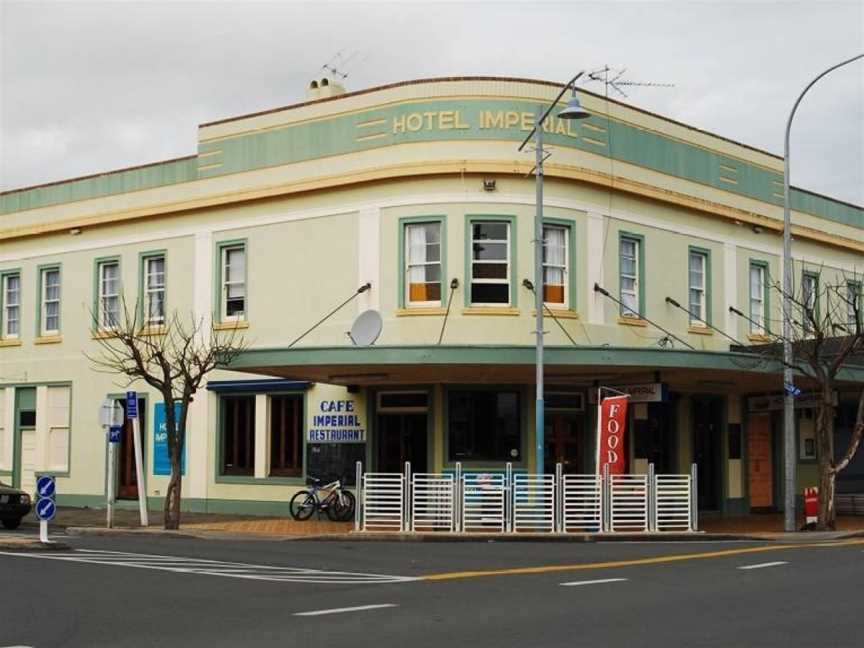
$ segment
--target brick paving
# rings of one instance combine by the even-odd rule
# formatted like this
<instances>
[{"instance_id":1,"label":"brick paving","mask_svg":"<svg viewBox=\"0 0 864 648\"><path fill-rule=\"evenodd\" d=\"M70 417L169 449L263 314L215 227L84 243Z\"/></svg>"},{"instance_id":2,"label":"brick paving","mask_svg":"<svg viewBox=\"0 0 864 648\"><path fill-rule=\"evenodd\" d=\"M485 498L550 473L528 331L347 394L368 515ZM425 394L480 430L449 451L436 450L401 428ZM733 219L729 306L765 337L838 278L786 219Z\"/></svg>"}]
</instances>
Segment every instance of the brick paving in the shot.
<instances>
[{"instance_id":1,"label":"brick paving","mask_svg":"<svg viewBox=\"0 0 864 648\"><path fill-rule=\"evenodd\" d=\"M783 513L753 514L748 516L734 517L713 517L702 516L699 520L699 526L700 530L710 533L732 534L739 533L745 534L752 533L781 533L784 529ZM864 516L838 516L837 523L837 531L864 531ZM798 522L797 529L803 527L803 517Z\"/></svg>"}]
</instances>

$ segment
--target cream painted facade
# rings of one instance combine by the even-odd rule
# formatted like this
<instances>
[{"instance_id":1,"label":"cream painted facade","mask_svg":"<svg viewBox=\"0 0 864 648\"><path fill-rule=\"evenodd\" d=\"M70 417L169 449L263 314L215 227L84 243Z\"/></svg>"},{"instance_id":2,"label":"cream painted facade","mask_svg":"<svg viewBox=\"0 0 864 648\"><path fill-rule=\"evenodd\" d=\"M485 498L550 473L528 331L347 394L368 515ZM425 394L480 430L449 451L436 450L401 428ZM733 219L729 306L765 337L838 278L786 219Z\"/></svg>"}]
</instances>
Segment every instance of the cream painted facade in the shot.
<instances>
[{"instance_id":1,"label":"cream painted facade","mask_svg":"<svg viewBox=\"0 0 864 648\"><path fill-rule=\"evenodd\" d=\"M0 275L20 277L19 333L0 337L0 477L30 487L37 472L56 472L61 504L98 506L106 500L106 442L97 417L101 399L125 391L116 379L93 371L85 355L97 353L92 313L98 298L99 260L117 260L123 297L131 304L141 299L147 255L164 258L166 311L188 317L221 319L224 246L241 245L246 258L242 331L250 347L230 370L217 370L190 410L184 497L189 510L283 513L319 450L335 457L351 443L327 444L309 438L324 415L345 415L364 440L341 459L360 457L373 470L392 460L384 448L409 448L430 472L450 469L456 459L473 468L500 469L503 457L457 457L456 443L478 442L486 392L514 394L516 469L534 471L533 295L521 282L533 279L533 156L515 150L531 125L529 108L551 100L559 89L552 84L512 79L446 79L398 84L200 126L198 155L179 161L190 177L179 180L160 165L2 194ZM553 122L546 173L545 218L567 232L566 306L552 308L560 324L547 318L547 390L580 397L585 405L561 414L545 436L558 439L550 452L572 452L573 470L592 470L593 414L587 395L597 385L662 384L666 400L634 404L628 451L631 470L643 472L652 458L675 472L707 461L705 508L731 513L782 503L777 479L756 503L753 453L764 451L749 436L751 397L780 392L780 369L729 351L730 340L667 304L667 296L688 305L690 253L705 254L706 320L742 344L766 342L731 307L750 312L752 264L766 268L766 280L781 277L782 211L776 194L782 159L588 93L583 101L593 118L577 123ZM796 274L821 268L825 282L860 273L864 264L864 209L800 192L802 203L820 209L794 212ZM471 301L473 222L508 222L508 303L478 306ZM415 307L406 303L406 227L413 223L440 223L440 301ZM620 306L594 289L595 284L620 297L621 237L639 243L640 317L622 317ZM168 479L155 473L154 418L159 396L147 385L135 385L144 400L146 491L155 507ZM275 475L274 428L287 429L297 406L301 409L300 465ZM367 309L380 310L384 329L373 348L354 348L346 334L356 316ZM44 269L60 271L60 332L44 336ZM226 466L228 420L249 450L241 468ZM423 412L385 404L388 393L426 393ZM290 348L292 341L368 281L371 287ZM767 292L768 323L780 327L779 294ZM767 460L775 472L780 449L768 430ZM815 478L814 461L801 459L801 486ZM35 411L34 425L23 425L21 414ZM351 411L329 412L330 403L344 403ZM692 347L673 341L648 318ZM470 412L457 422L456 405Z\"/></svg>"}]
</instances>

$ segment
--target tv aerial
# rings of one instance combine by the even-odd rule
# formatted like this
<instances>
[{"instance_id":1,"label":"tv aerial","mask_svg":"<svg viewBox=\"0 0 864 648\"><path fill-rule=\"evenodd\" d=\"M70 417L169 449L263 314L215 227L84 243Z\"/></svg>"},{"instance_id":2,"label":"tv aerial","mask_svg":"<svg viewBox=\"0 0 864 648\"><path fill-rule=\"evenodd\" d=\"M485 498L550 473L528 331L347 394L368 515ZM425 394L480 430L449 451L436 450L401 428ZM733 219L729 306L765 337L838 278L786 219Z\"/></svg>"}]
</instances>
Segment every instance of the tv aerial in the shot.
<instances>
[{"instance_id":1,"label":"tv aerial","mask_svg":"<svg viewBox=\"0 0 864 648\"><path fill-rule=\"evenodd\" d=\"M628 96L622 87L662 87L664 88L675 87L675 84L668 83L646 82L635 81L624 78L628 68L612 68L607 65L587 73L587 82L600 82L604 83L607 96L609 87L626 99Z\"/></svg>"},{"instance_id":2,"label":"tv aerial","mask_svg":"<svg viewBox=\"0 0 864 648\"><path fill-rule=\"evenodd\" d=\"M383 321L380 314L377 310L371 309L363 312L356 318L350 330L347 334L355 346L369 346L373 345L380 335L383 327Z\"/></svg>"},{"instance_id":3,"label":"tv aerial","mask_svg":"<svg viewBox=\"0 0 864 648\"><path fill-rule=\"evenodd\" d=\"M349 75L348 69L350 63L361 63L367 59L369 55L365 55L358 59L361 51L357 50L346 56L344 50L340 50L329 60L321 66L321 69L330 74L343 80L347 79Z\"/></svg>"}]
</instances>

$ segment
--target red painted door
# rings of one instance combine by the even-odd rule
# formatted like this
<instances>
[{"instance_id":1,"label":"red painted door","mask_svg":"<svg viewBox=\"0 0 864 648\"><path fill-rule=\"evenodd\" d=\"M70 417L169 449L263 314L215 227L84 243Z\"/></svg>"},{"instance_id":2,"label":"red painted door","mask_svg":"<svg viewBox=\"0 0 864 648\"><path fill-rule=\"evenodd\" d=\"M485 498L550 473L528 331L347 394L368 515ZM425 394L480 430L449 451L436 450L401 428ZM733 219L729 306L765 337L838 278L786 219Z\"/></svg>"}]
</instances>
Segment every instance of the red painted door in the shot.
<instances>
[{"instance_id":1,"label":"red painted door","mask_svg":"<svg viewBox=\"0 0 864 648\"><path fill-rule=\"evenodd\" d=\"M773 506L773 488L772 477L773 473L771 439L771 423L770 414L757 414L751 416L748 423L748 454L749 476L750 504L751 508L764 508Z\"/></svg>"}]
</instances>

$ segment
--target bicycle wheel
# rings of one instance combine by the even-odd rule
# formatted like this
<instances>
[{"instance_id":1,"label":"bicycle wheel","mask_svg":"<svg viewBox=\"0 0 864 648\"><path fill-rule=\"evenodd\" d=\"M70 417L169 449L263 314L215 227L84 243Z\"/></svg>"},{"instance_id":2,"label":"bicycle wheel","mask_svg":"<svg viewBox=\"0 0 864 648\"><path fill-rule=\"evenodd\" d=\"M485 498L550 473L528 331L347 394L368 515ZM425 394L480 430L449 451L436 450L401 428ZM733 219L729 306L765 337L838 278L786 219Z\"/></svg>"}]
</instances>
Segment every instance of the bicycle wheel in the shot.
<instances>
[{"instance_id":1,"label":"bicycle wheel","mask_svg":"<svg viewBox=\"0 0 864 648\"><path fill-rule=\"evenodd\" d=\"M349 521L353 518L356 504L354 495L349 491L345 490L341 492L341 497L336 495L327 510L328 517L333 521L341 522L345 522Z\"/></svg>"},{"instance_id":2,"label":"bicycle wheel","mask_svg":"<svg viewBox=\"0 0 864 648\"><path fill-rule=\"evenodd\" d=\"M310 491L299 491L294 495L290 501L289 510L293 519L299 521L304 521L309 519L317 509L317 502L315 497Z\"/></svg>"}]
</instances>

